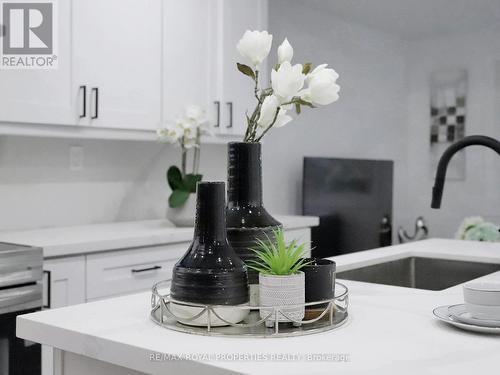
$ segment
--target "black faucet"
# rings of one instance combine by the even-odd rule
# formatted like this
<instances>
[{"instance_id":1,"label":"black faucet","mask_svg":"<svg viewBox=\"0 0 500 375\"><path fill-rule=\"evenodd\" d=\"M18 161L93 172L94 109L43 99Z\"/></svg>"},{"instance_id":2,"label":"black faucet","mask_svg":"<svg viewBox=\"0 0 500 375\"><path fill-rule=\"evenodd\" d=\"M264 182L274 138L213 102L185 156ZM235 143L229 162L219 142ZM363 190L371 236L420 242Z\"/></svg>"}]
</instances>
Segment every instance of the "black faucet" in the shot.
<instances>
[{"instance_id":1,"label":"black faucet","mask_svg":"<svg viewBox=\"0 0 500 375\"><path fill-rule=\"evenodd\" d=\"M444 152L439 161L435 178L435 182L432 193L432 200L431 207L436 209L440 208L448 163L455 153L468 146L477 145L488 147L495 151L500 155L500 142L491 137L476 135L468 136L453 144Z\"/></svg>"}]
</instances>

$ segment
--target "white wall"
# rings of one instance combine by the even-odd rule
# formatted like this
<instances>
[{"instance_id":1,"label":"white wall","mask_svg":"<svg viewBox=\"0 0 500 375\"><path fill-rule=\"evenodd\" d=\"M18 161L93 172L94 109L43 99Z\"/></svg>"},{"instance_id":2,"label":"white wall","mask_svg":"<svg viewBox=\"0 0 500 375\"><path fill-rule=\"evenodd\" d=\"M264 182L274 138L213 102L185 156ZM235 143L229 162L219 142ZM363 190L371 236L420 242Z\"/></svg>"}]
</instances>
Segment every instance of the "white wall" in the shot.
<instances>
[{"instance_id":1,"label":"white wall","mask_svg":"<svg viewBox=\"0 0 500 375\"><path fill-rule=\"evenodd\" d=\"M165 172L168 167L179 160L179 150L173 146L149 142L107 141L93 140L78 141L74 140L15 137L2 136L0 142L0 230L7 230L83 224L118 221L164 218L169 190L165 178ZM201 167L208 179L225 180L226 172L226 162L225 145L205 145L202 149ZM73 145L80 145L84 147L84 169L80 171L69 171L69 148Z\"/></svg>"},{"instance_id":2,"label":"white wall","mask_svg":"<svg viewBox=\"0 0 500 375\"><path fill-rule=\"evenodd\" d=\"M447 180L441 210L431 210L429 205L433 183L429 169L429 81L431 72L444 68L463 68L467 70L469 83L466 125L466 135L482 134L500 138L500 50L497 45L500 38L500 28L496 29L456 36L437 37L408 44L407 60L409 76L408 111L408 168L411 172L408 176L409 194L412 198L409 208L411 212L422 214L430 221L433 236L452 237L464 216L481 215L500 224L500 160L494 152L487 149L468 148L466 152L466 179L462 181Z\"/></svg>"},{"instance_id":3,"label":"white wall","mask_svg":"<svg viewBox=\"0 0 500 375\"><path fill-rule=\"evenodd\" d=\"M300 116L284 128L273 131L264 144L264 172L265 204L272 212L289 213L301 213L302 159L307 156L390 159L395 161L394 222L396 226L407 217L414 217L406 209L406 160L407 129L404 116L406 91L404 44L396 37L338 19L332 12L318 9L308 1L270 0L269 27L274 37L273 44L277 47L286 36L294 48L296 62L328 63L340 73L339 83L341 87L340 101L327 107L312 110L305 108ZM270 59L275 62L275 55Z\"/></svg>"}]
</instances>

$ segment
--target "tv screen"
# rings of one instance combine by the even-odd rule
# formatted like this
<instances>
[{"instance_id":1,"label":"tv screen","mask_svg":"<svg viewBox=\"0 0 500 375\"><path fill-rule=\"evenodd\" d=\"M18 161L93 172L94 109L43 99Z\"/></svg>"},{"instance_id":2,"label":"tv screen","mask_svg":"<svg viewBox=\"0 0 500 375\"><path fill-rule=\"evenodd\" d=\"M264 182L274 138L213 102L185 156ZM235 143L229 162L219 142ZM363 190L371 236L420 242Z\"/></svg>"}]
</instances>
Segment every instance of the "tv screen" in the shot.
<instances>
[{"instance_id":1,"label":"tv screen","mask_svg":"<svg viewBox=\"0 0 500 375\"><path fill-rule=\"evenodd\" d=\"M320 216L320 226L312 229L312 236L313 256L324 257L380 247L390 244L392 212L393 178L393 161L383 160L371 160L305 157L303 167L303 215Z\"/></svg>"}]
</instances>

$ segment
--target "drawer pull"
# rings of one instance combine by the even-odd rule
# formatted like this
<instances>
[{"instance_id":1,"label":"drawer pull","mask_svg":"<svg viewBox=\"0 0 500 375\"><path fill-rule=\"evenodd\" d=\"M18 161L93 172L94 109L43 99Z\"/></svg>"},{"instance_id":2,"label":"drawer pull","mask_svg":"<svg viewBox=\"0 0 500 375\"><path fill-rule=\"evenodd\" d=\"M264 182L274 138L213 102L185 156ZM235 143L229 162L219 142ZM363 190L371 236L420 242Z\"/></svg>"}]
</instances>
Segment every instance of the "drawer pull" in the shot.
<instances>
[{"instance_id":1,"label":"drawer pull","mask_svg":"<svg viewBox=\"0 0 500 375\"><path fill-rule=\"evenodd\" d=\"M156 265L156 266L140 269L132 269L131 272L134 273L138 273L150 271L158 270L162 268L162 266L160 266Z\"/></svg>"}]
</instances>

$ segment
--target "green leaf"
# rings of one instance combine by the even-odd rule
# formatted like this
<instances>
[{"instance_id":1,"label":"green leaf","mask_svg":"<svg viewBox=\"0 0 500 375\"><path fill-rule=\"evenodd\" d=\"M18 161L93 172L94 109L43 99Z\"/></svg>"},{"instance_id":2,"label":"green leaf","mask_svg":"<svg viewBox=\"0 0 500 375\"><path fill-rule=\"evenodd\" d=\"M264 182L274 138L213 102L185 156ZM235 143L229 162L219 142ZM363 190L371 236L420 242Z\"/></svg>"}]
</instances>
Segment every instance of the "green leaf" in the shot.
<instances>
[{"instance_id":1,"label":"green leaf","mask_svg":"<svg viewBox=\"0 0 500 375\"><path fill-rule=\"evenodd\" d=\"M184 179L183 182L184 189L182 190L186 190L192 193L196 193L196 187L198 182L202 180L202 175L196 174L187 174Z\"/></svg>"},{"instance_id":2,"label":"green leaf","mask_svg":"<svg viewBox=\"0 0 500 375\"><path fill-rule=\"evenodd\" d=\"M237 63L237 67L240 72L250 77L254 80L255 80L255 74L251 67L248 66L244 64Z\"/></svg>"},{"instance_id":3,"label":"green leaf","mask_svg":"<svg viewBox=\"0 0 500 375\"><path fill-rule=\"evenodd\" d=\"M303 64L303 66L302 73L306 75L311 71L311 65L313 64L309 63L307 63Z\"/></svg>"},{"instance_id":4,"label":"green leaf","mask_svg":"<svg viewBox=\"0 0 500 375\"><path fill-rule=\"evenodd\" d=\"M167 180L169 185L172 190L173 191L177 189L183 189L184 185L183 184L182 178L182 174L179 168L175 166L172 166L168 169L167 174Z\"/></svg>"},{"instance_id":5,"label":"green leaf","mask_svg":"<svg viewBox=\"0 0 500 375\"><path fill-rule=\"evenodd\" d=\"M300 114L301 112L301 107L299 103L295 103L295 110L297 114Z\"/></svg>"},{"instance_id":6,"label":"green leaf","mask_svg":"<svg viewBox=\"0 0 500 375\"><path fill-rule=\"evenodd\" d=\"M168 200L170 208L176 208L181 206L186 202L189 197L190 193L189 191L181 190L174 190L171 194Z\"/></svg>"}]
</instances>

